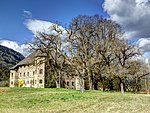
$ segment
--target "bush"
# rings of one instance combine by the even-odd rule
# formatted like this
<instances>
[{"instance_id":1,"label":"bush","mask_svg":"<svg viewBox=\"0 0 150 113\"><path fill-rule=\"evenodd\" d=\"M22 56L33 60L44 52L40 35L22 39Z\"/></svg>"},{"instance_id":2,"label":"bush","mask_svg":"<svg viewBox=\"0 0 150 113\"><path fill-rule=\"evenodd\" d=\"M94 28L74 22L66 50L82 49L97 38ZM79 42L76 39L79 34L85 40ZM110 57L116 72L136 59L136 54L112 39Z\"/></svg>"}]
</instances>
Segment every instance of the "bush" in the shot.
<instances>
[{"instance_id":1,"label":"bush","mask_svg":"<svg viewBox=\"0 0 150 113\"><path fill-rule=\"evenodd\" d=\"M18 83L19 84L17 79L16 81L15 79L14 86L17 87L18 87Z\"/></svg>"},{"instance_id":2,"label":"bush","mask_svg":"<svg viewBox=\"0 0 150 113\"><path fill-rule=\"evenodd\" d=\"M0 87L9 87L9 81L0 81Z\"/></svg>"}]
</instances>

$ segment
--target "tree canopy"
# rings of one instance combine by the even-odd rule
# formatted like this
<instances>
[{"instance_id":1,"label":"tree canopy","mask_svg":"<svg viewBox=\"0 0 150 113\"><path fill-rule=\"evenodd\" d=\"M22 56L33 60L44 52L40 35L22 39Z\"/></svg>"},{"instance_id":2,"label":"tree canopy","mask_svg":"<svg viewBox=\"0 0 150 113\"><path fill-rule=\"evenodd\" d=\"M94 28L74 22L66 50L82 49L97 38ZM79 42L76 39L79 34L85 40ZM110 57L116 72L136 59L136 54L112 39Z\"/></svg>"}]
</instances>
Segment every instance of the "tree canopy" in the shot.
<instances>
[{"instance_id":1,"label":"tree canopy","mask_svg":"<svg viewBox=\"0 0 150 113\"><path fill-rule=\"evenodd\" d=\"M58 24L51 27L51 28L55 33L52 34L48 33L38 33L32 45L32 50L40 50L41 52L46 54L47 71L52 72L55 79L56 85L58 88L61 87L61 77L63 73L70 76L74 75L78 75L81 79L80 80L81 92L83 92L85 87L83 82L86 81L86 85L90 90L94 89L98 89L98 83L100 82L103 84L106 79L111 83L116 78L118 78L120 83L120 90L124 91L126 84L125 79L130 75L135 75L135 73L138 73L139 69L134 69L134 62L139 62L132 59L142 54L139 49L128 41L123 39L123 33L120 25L115 22L111 20L105 19L98 15L92 16L82 16L80 15L73 19L69 25L68 29L61 29ZM140 69L142 65L138 65Z\"/></svg>"}]
</instances>

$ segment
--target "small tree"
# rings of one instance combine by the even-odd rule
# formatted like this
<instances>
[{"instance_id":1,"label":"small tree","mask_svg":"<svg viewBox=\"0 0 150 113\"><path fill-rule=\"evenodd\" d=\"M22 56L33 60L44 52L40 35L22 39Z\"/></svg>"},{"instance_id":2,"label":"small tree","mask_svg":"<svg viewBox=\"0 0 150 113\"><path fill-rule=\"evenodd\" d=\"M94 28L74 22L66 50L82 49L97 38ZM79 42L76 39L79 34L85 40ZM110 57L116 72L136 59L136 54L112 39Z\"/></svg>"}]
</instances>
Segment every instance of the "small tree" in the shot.
<instances>
[{"instance_id":1,"label":"small tree","mask_svg":"<svg viewBox=\"0 0 150 113\"><path fill-rule=\"evenodd\" d=\"M140 86L141 86L140 82L141 84L141 79L147 75L149 75L150 73L149 66L148 68L147 64L139 60L134 60L136 61L131 61L130 64L129 70L129 74L133 76L131 77L133 77L135 81L135 85L134 90L136 92L140 91Z\"/></svg>"},{"instance_id":2,"label":"small tree","mask_svg":"<svg viewBox=\"0 0 150 113\"><path fill-rule=\"evenodd\" d=\"M125 83L125 80L126 76L129 72L129 63L132 59L132 58L137 56L140 55L141 55L141 54L140 50L136 48L136 47L132 45L127 41L121 40L119 40L115 42L116 45L114 51L115 49L114 53L115 52L117 67L115 68L117 68L116 73L118 73L117 76L119 78L120 82L121 91L123 94L125 87L124 88Z\"/></svg>"}]
</instances>

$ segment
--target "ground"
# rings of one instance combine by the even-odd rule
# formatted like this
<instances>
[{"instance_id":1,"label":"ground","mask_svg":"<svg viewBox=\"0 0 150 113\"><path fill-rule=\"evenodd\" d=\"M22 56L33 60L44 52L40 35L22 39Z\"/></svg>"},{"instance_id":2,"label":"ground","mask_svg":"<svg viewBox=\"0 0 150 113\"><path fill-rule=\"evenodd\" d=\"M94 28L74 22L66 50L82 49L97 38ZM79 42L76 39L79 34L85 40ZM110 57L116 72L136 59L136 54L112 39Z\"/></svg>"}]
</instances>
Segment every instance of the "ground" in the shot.
<instances>
[{"instance_id":1,"label":"ground","mask_svg":"<svg viewBox=\"0 0 150 113\"><path fill-rule=\"evenodd\" d=\"M111 92L91 91L86 91L82 94L78 91L74 90L60 89L48 89L22 88L6 88L2 87L1 89L0 87L0 112L3 113L148 113L150 108L150 96L147 94L136 94L128 93L122 94L119 92Z\"/></svg>"}]
</instances>

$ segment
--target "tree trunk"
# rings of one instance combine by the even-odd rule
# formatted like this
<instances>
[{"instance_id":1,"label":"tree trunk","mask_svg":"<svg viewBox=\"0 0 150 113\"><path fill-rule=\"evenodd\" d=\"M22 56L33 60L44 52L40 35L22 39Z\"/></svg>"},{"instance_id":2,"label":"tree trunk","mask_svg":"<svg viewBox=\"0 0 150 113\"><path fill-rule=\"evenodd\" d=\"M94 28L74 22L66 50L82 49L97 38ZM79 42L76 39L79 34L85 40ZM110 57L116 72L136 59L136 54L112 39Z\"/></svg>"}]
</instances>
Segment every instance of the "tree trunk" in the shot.
<instances>
[{"instance_id":1,"label":"tree trunk","mask_svg":"<svg viewBox=\"0 0 150 113\"><path fill-rule=\"evenodd\" d=\"M138 85L137 92L139 92L141 87L140 86L140 79L139 77L137 81Z\"/></svg>"},{"instance_id":2,"label":"tree trunk","mask_svg":"<svg viewBox=\"0 0 150 113\"><path fill-rule=\"evenodd\" d=\"M135 86L135 91L136 93L138 88L137 79L138 79L136 75L135 81L136 87Z\"/></svg>"},{"instance_id":3,"label":"tree trunk","mask_svg":"<svg viewBox=\"0 0 150 113\"><path fill-rule=\"evenodd\" d=\"M56 72L56 74L57 80L55 80L56 86L56 88L60 88L61 80L61 72L59 70L55 70Z\"/></svg>"},{"instance_id":4,"label":"tree trunk","mask_svg":"<svg viewBox=\"0 0 150 113\"><path fill-rule=\"evenodd\" d=\"M123 95L124 91L124 86L122 82L120 84L121 92Z\"/></svg>"},{"instance_id":5,"label":"tree trunk","mask_svg":"<svg viewBox=\"0 0 150 113\"><path fill-rule=\"evenodd\" d=\"M92 74L88 68L88 72L89 82L89 90L93 90L93 79Z\"/></svg>"},{"instance_id":6,"label":"tree trunk","mask_svg":"<svg viewBox=\"0 0 150 113\"><path fill-rule=\"evenodd\" d=\"M61 72L60 71L58 72L59 76L59 89L61 86Z\"/></svg>"},{"instance_id":7,"label":"tree trunk","mask_svg":"<svg viewBox=\"0 0 150 113\"><path fill-rule=\"evenodd\" d=\"M136 76L135 80L136 78L136 87L135 92L138 92L139 90L139 81L140 83L138 76Z\"/></svg>"},{"instance_id":8,"label":"tree trunk","mask_svg":"<svg viewBox=\"0 0 150 113\"><path fill-rule=\"evenodd\" d=\"M148 95L149 93L148 88L147 79L145 79L145 88Z\"/></svg>"},{"instance_id":9,"label":"tree trunk","mask_svg":"<svg viewBox=\"0 0 150 113\"><path fill-rule=\"evenodd\" d=\"M97 81L95 82L94 83L94 90L98 90L98 81Z\"/></svg>"},{"instance_id":10,"label":"tree trunk","mask_svg":"<svg viewBox=\"0 0 150 113\"><path fill-rule=\"evenodd\" d=\"M84 91L84 80L82 79L80 79L80 92L83 93Z\"/></svg>"},{"instance_id":11,"label":"tree trunk","mask_svg":"<svg viewBox=\"0 0 150 113\"><path fill-rule=\"evenodd\" d=\"M112 91L113 89L113 82L112 84L113 79L110 79L109 81L110 87L109 85L109 90Z\"/></svg>"},{"instance_id":12,"label":"tree trunk","mask_svg":"<svg viewBox=\"0 0 150 113\"><path fill-rule=\"evenodd\" d=\"M123 80L119 77L118 77L120 81L120 90L123 95L124 92L124 85Z\"/></svg>"},{"instance_id":13,"label":"tree trunk","mask_svg":"<svg viewBox=\"0 0 150 113\"><path fill-rule=\"evenodd\" d=\"M55 84L56 82L56 88L61 88L59 87L59 83L56 79Z\"/></svg>"},{"instance_id":14,"label":"tree trunk","mask_svg":"<svg viewBox=\"0 0 150 113\"><path fill-rule=\"evenodd\" d=\"M91 77L89 77L89 90L93 90L93 83L91 79Z\"/></svg>"},{"instance_id":15,"label":"tree trunk","mask_svg":"<svg viewBox=\"0 0 150 113\"><path fill-rule=\"evenodd\" d=\"M105 86L103 82L102 84L101 91L105 91Z\"/></svg>"}]
</instances>

